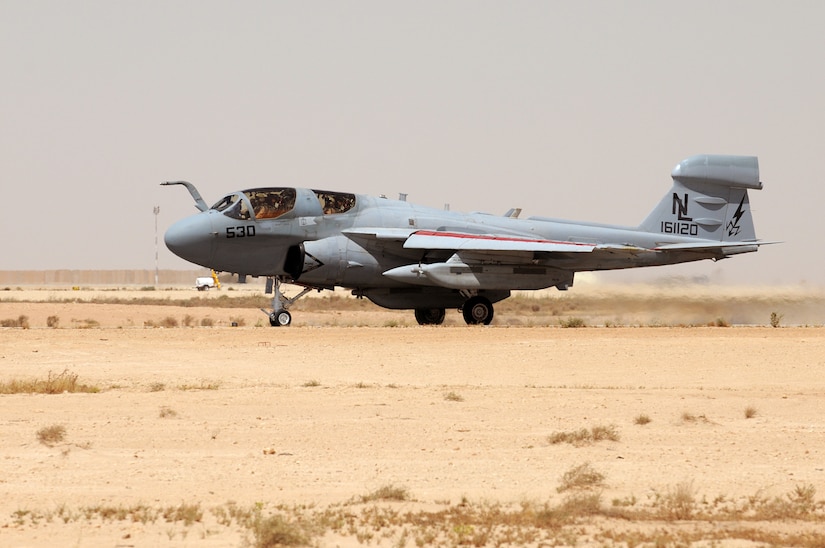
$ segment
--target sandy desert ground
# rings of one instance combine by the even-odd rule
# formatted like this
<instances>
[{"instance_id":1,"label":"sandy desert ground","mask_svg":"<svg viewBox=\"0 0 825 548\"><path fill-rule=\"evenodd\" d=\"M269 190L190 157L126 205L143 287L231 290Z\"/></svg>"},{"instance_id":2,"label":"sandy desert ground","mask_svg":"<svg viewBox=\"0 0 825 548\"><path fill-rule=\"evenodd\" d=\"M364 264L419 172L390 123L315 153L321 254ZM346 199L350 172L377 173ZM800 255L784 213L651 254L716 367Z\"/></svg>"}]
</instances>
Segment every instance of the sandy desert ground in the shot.
<instances>
[{"instance_id":1,"label":"sandy desert ground","mask_svg":"<svg viewBox=\"0 0 825 548\"><path fill-rule=\"evenodd\" d=\"M259 327L263 314L247 306L181 307L192 291L151 292L171 303L128 304L103 301L144 298L146 291L14 289L0 293L0 320L25 318L29 328L0 328L0 381L43 379L68 371L97 393L3 394L0 469L0 544L11 546L232 546L266 543L261 523L285 533L279 540L324 546L523 545L825 545L825 334L821 293L772 299L743 291L735 302L716 296L670 298L626 295L620 300L537 301L509 309L502 303L493 327L467 327L452 310L444 327L418 327L407 312L384 311L370 305L319 301L296 309L292 328ZM573 315L592 327L565 330L559 323ZM565 485L573 470L597 472L576 485ZM63 439L39 440L47 427L64 427ZM613 439L590 441L577 434L606 430ZM243 291L194 295L209 300L243 295ZM768 326L770 310L781 312L781 327ZM50 316L58 318L57 327L46 327Z\"/></svg>"}]
</instances>

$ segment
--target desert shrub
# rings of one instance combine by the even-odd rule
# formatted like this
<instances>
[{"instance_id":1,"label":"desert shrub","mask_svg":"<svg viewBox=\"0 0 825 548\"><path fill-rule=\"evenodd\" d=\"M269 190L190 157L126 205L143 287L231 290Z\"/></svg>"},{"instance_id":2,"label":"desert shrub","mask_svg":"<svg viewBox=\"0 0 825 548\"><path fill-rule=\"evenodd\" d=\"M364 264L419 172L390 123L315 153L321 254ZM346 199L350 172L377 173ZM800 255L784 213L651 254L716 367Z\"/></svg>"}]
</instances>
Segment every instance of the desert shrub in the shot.
<instances>
[{"instance_id":1,"label":"desert shrub","mask_svg":"<svg viewBox=\"0 0 825 548\"><path fill-rule=\"evenodd\" d=\"M201 522L203 515L203 511L199 504L190 504L182 503L178 506L170 506L162 510L162 517L168 522L182 522L188 526L195 522Z\"/></svg>"},{"instance_id":2,"label":"desert shrub","mask_svg":"<svg viewBox=\"0 0 825 548\"><path fill-rule=\"evenodd\" d=\"M745 418L749 419L755 417L757 413L757 411L755 407L751 406L747 406L744 412Z\"/></svg>"},{"instance_id":3,"label":"desert shrub","mask_svg":"<svg viewBox=\"0 0 825 548\"><path fill-rule=\"evenodd\" d=\"M152 392L157 392L165 390L165 384L160 382L154 382L149 385L149 391Z\"/></svg>"},{"instance_id":4,"label":"desert shrub","mask_svg":"<svg viewBox=\"0 0 825 548\"><path fill-rule=\"evenodd\" d=\"M289 520L282 516L277 514L266 518L260 518L255 521L252 528L254 539L253 545L257 548L268 548L278 546L305 546L309 544L310 540L310 535L298 524Z\"/></svg>"},{"instance_id":5,"label":"desert shrub","mask_svg":"<svg viewBox=\"0 0 825 548\"><path fill-rule=\"evenodd\" d=\"M166 328L173 328L178 327L179 323L177 319L171 316L168 316L160 321L159 326Z\"/></svg>"},{"instance_id":6,"label":"desert shrub","mask_svg":"<svg viewBox=\"0 0 825 548\"><path fill-rule=\"evenodd\" d=\"M230 324L234 327L242 327L246 325L246 321L245 318L241 317L230 317Z\"/></svg>"},{"instance_id":7,"label":"desert shrub","mask_svg":"<svg viewBox=\"0 0 825 548\"><path fill-rule=\"evenodd\" d=\"M463 402L464 400L463 396L455 392L452 391L445 394L444 398L446 401L459 402Z\"/></svg>"},{"instance_id":8,"label":"desert shrub","mask_svg":"<svg viewBox=\"0 0 825 548\"><path fill-rule=\"evenodd\" d=\"M214 320L211 318L206 317L201 320L200 325L203 327L213 327L214 325Z\"/></svg>"},{"instance_id":9,"label":"desert shrub","mask_svg":"<svg viewBox=\"0 0 825 548\"><path fill-rule=\"evenodd\" d=\"M59 326L59 317L54 315L50 315L52 316L48 316L46 323L47 323L47 327L52 328L58 328Z\"/></svg>"},{"instance_id":10,"label":"desert shrub","mask_svg":"<svg viewBox=\"0 0 825 548\"><path fill-rule=\"evenodd\" d=\"M191 315L190 314L186 314L182 320L182 324L186 327L191 327L193 326L195 322L195 318Z\"/></svg>"},{"instance_id":11,"label":"desert shrub","mask_svg":"<svg viewBox=\"0 0 825 548\"><path fill-rule=\"evenodd\" d=\"M560 326L564 328L578 328L585 327L586 323L584 319L579 317L571 317L564 319L560 319L559 322Z\"/></svg>"},{"instance_id":12,"label":"desert shrub","mask_svg":"<svg viewBox=\"0 0 825 548\"><path fill-rule=\"evenodd\" d=\"M89 329L96 328L100 327L100 322L94 319L88 318L83 320L73 319L71 320L73 324L75 324L76 328L81 329Z\"/></svg>"},{"instance_id":13,"label":"desert shrub","mask_svg":"<svg viewBox=\"0 0 825 548\"><path fill-rule=\"evenodd\" d=\"M784 316L779 314L776 312L772 312L770 315L770 323L771 327L775 328L779 327Z\"/></svg>"},{"instance_id":14,"label":"desert shrub","mask_svg":"<svg viewBox=\"0 0 825 548\"><path fill-rule=\"evenodd\" d=\"M51 447L63 441L65 437L66 430L63 425L51 425L53 426L44 427L37 431L37 439L43 444Z\"/></svg>"},{"instance_id":15,"label":"desert shrub","mask_svg":"<svg viewBox=\"0 0 825 548\"><path fill-rule=\"evenodd\" d=\"M306 387L317 387L321 385L320 380L319 382L316 378L311 380L307 381L301 386Z\"/></svg>"},{"instance_id":16,"label":"desert shrub","mask_svg":"<svg viewBox=\"0 0 825 548\"><path fill-rule=\"evenodd\" d=\"M579 490L592 488L602 485L605 476L593 468L587 461L586 463L573 467L565 472L562 477L561 482L557 490L560 493L568 490L575 489Z\"/></svg>"},{"instance_id":17,"label":"desert shrub","mask_svg":"<svg viewBox=\"0 0 825 548\"><path fill-rule=\"evenodd\" d=\"M18 328L29 329L30 326L28 316L24 315L20 315L17 319L6 319L0 320L0 327L9 327Z\"/></svg>"}]
</instances>

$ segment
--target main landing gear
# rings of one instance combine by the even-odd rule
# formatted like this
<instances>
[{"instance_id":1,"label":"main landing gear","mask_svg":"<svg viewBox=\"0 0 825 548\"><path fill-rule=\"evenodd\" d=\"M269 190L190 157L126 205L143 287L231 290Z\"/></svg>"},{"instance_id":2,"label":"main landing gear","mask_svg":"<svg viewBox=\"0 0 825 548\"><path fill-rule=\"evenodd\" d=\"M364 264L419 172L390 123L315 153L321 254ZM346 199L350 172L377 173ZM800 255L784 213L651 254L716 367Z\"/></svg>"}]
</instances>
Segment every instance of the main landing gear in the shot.
<instances>
[{"instance_id":1,"label":"main landing gear","mask_svg":"<svg viewBox=\"0 0 825 548\"><path fill-rule=\"evenodd\" d=\"M460 309L463 315L465 322L470 325L489 325L493 318L494 313L491 301L485 297L476 295L468 298ZM445 308L415 308L415 320L421 325L440 325L444 322L445 316Z\"/></svg>"},{"instance_id":2,"label":"main landing gear","mask_svg":"<svg viewBox=\"0 0 825 548\"><path fill-rule=\"evenodd\" d=\"M470 325L479 325L477 324L489 325L493 318L494 313L493 306L490 300L484 297L476 295L468 299L464 304L461 309L465 322Z\"/></svg>"},{"instance_id":3,"label":"main landing gear","mask_svg":"<svg viewBox=\"0 0 825 548\"><path fill-rule=\"evenodd\" d=\"M415 318L420 325L441 325L445 318L445 308L416 308L414 312L415 314Z\"/></svg>"},{"instance_id":4,"label":"main landing gear","mask_svg":"<svg viewBox=\"0 0 825 548\"><path fill-rule=\"evenodd\" d=\"M313 288L306 287L294 297L288 298L281 293L280 288L282 281L278 276L273 278L268 278L266 284L266 294L272 293L274 288L274 295L272 301L272 312L265 309L261 309L269 318L270 325L274 327L282 327L289 326L292 321L292 317L290 313L287 309L299 299L311 291Z\"/></svg>"}]
</instances>

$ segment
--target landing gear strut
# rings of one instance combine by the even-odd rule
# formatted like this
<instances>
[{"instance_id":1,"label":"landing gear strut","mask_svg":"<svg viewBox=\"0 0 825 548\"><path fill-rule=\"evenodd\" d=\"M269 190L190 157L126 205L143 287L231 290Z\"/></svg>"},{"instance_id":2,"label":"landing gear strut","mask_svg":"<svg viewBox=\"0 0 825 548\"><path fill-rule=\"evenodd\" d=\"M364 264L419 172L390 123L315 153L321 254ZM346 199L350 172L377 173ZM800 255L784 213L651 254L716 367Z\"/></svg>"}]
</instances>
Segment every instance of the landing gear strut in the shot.
<instances>
[{"instance_id":1,"label":"landing gear strut","mask_svg":"<svg viewBox=\"0 0 825 548\"><path fill-rule=\"evenodd\" d=\"M311 291L313 289L306 286L299 294L292 298L288 298L281 293L280 286L282 282L281 277L267 278L266 289L266 293L272 293L274 288L274 295L272 301L272 312L265 309L261 309L269 318L270 325L274 327L282 327L289 326L292 321L292 317L290 313L287 309L299 299Z\"/></svg>"},{"instance_id":2,"label":"landing gear strut","mask_svg":"<svg viewBox=\"0 0 825 548\"><path fill-rule=\"evenodd\" d=\"M493 318L494 313L492 303L487 298L476 295L468 299L461 308L464 319L467 324L474 325L480 324L489 325Z\"/></svg>"}]
</instances>

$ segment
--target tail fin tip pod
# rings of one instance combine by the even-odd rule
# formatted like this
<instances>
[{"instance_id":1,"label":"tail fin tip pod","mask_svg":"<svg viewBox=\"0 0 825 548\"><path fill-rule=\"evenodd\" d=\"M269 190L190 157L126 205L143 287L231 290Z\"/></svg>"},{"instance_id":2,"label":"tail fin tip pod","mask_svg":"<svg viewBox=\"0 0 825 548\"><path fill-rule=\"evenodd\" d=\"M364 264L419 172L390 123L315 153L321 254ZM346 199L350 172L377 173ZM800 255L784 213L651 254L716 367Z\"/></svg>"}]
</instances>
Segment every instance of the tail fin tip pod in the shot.
<instances>
[{"instance_id":1,"label":"tail fin tip pod","mask_svg":"<svg viewBox=\"0 0 825 548\"><path fill-rule=\"evenodd\" d=\"M672 171L673 185L671 189L638 228L648 232L710 240L738 242L756 240L754 227L749 205L748 189L758 190L763 187L759 179L758 158L753 156L711 155L696 155L683 160Z\"/></svg>"}]
</instances>

